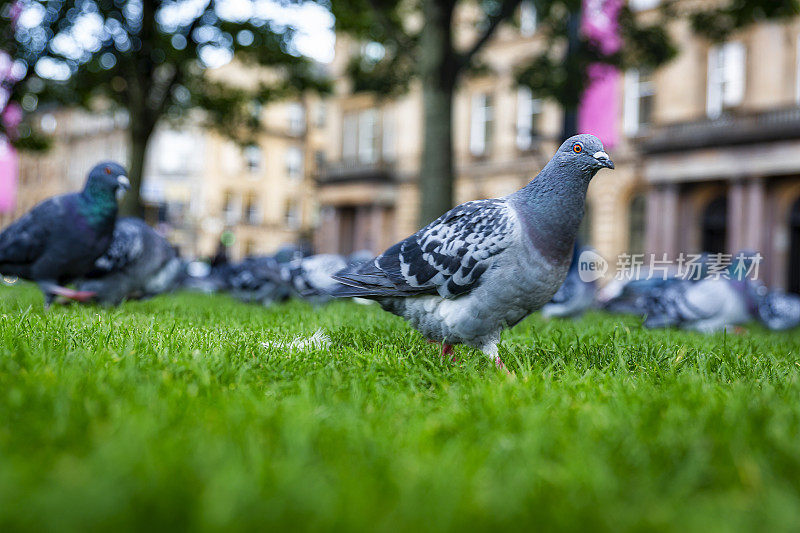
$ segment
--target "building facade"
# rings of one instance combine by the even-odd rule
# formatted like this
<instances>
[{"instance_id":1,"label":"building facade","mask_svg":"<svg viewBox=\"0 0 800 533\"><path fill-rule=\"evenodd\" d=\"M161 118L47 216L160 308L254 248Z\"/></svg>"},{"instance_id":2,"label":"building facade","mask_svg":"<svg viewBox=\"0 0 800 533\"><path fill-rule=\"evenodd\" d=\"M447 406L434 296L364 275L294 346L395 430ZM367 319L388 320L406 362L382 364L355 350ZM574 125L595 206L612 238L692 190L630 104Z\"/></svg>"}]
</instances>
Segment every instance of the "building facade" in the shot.
<instances>
[{"instance_id":1,"label":"building facade","mask_svg":"<svg viewBox=\"0 0 800 533\"><path fill-rule=\"evenodd\" d=\"M306 147L306 105L301 101L274 103L262 109L264 122L269 125L251 146L240 146L214 132L190 123L179 128L163 127L155 132L148 150L142 189L146 220L171 240L186 257L206 257L215 254L224 235L229 255L235 260L246 255L272 253L282 245L310 239L314 212L313 189ZM52 135L52 148L44 153L21 153L15 212L0 215L0 227L5 227L39 202L53 195L80 190L91 167L104 158L127 162L127 119L124 113L114 115L90 114L73 110L57 110L40 116L43 130Z\"/></svg>"},{"instance_id":2,"label":"building facade","mask_svg":"<svg viewBox=\"0 0 800 533\"><path fill-rule=\"evenodd\" d=\"M675 20L669 28L680 48L678 57L656 72L621 72L617 84L618 142L608 148L618 168L613 172L600 172L590 185L582 237L615 266L621 254L666 253L673 260L679 253L757 251L765 257L758 276L771 285L800 292L800 50L800 20L757 24L717 45L692 33L687 21ZM325 101L327 116L315 172L321 223L316 240L318 250L344 252L365 247L376 251L417 230L418 198L416 179L422 139L422 104L420 87L414 84L407 94L388 100L351 92L343 74L350 57L359 50L354 43L339 38L332 71L336 80L336 93ZM553 102L539 99L513 82L514 69L546 43L536 30L535 14L524 3L517 24L501 28L481 56L489 74L462 80L454 104L454 133L457 201L506 195L527 183L549 159L560 141L561 111ZM660 3L656 0L638 0L630 3L643 17Z\"/></svg>"}]
</instances>

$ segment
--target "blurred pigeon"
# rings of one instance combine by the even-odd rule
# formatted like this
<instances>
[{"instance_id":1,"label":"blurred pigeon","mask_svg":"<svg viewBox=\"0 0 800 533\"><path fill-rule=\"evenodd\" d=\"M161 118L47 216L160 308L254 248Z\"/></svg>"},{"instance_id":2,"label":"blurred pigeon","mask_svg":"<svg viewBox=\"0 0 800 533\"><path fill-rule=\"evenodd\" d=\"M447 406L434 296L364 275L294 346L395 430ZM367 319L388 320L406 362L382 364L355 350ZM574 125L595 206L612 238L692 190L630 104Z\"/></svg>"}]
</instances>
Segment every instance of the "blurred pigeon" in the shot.
<instances>
[{"instance_id":1,"label":"blurred pigeon","mask_svg":"<svg viewBox=\"0 0 800 533\"><path fill-rule=\"evenodd\" d=\"M652 278L640 277L639 279L625 280L614 280L601 290L598 299L602 308L610 313L627 314L642 316L648 315L656 299L660 298L661 294L672 286L684 283L682 279L671 277L656 277Z\"/></svg>"},{"instance_id":2,"label":"blurred pigeon","mask_svg":"<svg viewBox=\"0 0 800 533\"><path fill-rule=\"evenodd\" d=\"M546 318L556 317L561 318L577 317L593 306L596 284L595 282L586 282L581 279L578 268L580 253L590 248L582 248L576 244L567 276L564 282L551 300L542 309L542 316Z\"/></svg>"},{"instance_id":3,"label":"blurred pigeon","mask_svg":"<svg viewBox=\"0 0 800 533\"><path fill-rule=\"evenodd\" d=\"M53 197L39 204L0 234L0 273L35 281L44 294L46 309L57 295L83 302L92 297L91 293L69 289L63 286L91 271L95 262L106 250L110 244L117 212L116 193L121 190L130 188L125 168L114 162L105 162L97 165L91 171L82 192Z\"/></svg>"},{"instance_id":4,"label":"blurred pigeon","mask_svg":"<svg viewBox=\"0 0 800 533\"><path fill-rule=\"evenodd\" d=\"M543 170L523 189L503 198L472 201L456 207L413 235L396 244L372 261L358 267L345 269L333 277L342 284L333 291L335 296L377 299L383 308L406 319L428 339L442 344L442 354L451 352L453 344L464 344L478 348L499 366L503 366L498 349L501 331L514 325L549 301L564 281L568 270L578 229L584 214L586 190L592 177L602 168L615 168L598 138L583 133L566 140Z\"/></svg>"},{"instance_id":5,"label":"blurred pigeon","mask_svg":"<svg viewBox=\"0 0 800 533\"><path fill-rule=\"evenodd\" d=\"M297 295L314 303L319 304L324 303L332 297L330 293L338 286L338 282L333 279L333 275L346 268L363 264L363 261L351 263L346 260L343 256L335 254L318 254L293 261L283 267L281 274L282 279L290 286Z\"/></svg>"},{"instance_id":6,"label":"blurred pigeon","mask_svg":"<svg viewBox=\"0 0 800 533\"><path fill-rule=\"evenodd\" d=\"M233 266L228 274L227 283L233 296L243 301L269 305L287 300L291 294L290 289L281 278L281 263L273 256L254 256L243 259L239 264Z\"/></svg>"},{"instance_id":7,"label":"blurred pigeon","mask_svg":"<svg viewBox=\"0 0 800 533\"><path fill-rule=\"evenodd\" d=\"M113 234L112 242L105 253L96 261L94 270L78 283L79 290L95 293L94 299L100 303L112 305L117 305L125 299L136 299L149 297L174 289L183 266L174 249L165 238L160 235L142 220L137 218L122 218L117 221Z\"/></svg>"},{"instance_id":8,"label":"blurred pigeon","mask_svg":"<svg viewBox=\"0 0 800 533\"><path fill-rule=\"evenodd\" d=\"M800 325L800 295L787 293L779 290L769 291L759 299L757 306L757 315L759 319L767 328L777 331L791 329Z\"/></svg>"},{"instance_id":9,"label":"blurred pigeon","mask_svg":"<svg viewBox=\"0 0 800 533\"><path fill-rule=\"evenodd\" d=\"M735 326L743 324L752 319L750 300L746 283L721 278L702 280L694 283L682 280L669 286L653 301L644 324L647 328L674 327L706 333L711 333L724 330L732 330Z\"/></svg>"}]
</instances>

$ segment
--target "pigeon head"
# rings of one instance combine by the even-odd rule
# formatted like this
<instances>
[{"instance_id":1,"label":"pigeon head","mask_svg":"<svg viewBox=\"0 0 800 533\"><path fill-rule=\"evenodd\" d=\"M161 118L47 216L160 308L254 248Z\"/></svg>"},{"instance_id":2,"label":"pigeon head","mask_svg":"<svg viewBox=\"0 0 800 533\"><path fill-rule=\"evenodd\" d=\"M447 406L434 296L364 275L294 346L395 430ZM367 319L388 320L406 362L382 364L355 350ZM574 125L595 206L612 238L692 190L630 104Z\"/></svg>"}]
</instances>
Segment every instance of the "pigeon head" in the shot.
<instances>
[{"instance_id":1,"label":"pigeon head","mask_svg":"<svg viewBox=\"0 0 800 533\"><path fill-rule=\"evenodd\" d=\"M568 165L589 173L590 177L602 168L614 169L615 165L604 150L602 143L597 137L589 134L580 134L568 138L559 148L555 157L561 165Z\"/></svg>"},{"instance_id":2,"label":"pigeon head","mask_svg":"<svg viewBox=\"0 0 800 533\"><path fill-rule=\"evenodd\" d=\"M86 184L85 190L91 194L105 196L109 195L114 196L118 192L128 190L130 185L125 168L116 162L108 161L97 164L90 172Z\"/></svg>"}]
</instances>

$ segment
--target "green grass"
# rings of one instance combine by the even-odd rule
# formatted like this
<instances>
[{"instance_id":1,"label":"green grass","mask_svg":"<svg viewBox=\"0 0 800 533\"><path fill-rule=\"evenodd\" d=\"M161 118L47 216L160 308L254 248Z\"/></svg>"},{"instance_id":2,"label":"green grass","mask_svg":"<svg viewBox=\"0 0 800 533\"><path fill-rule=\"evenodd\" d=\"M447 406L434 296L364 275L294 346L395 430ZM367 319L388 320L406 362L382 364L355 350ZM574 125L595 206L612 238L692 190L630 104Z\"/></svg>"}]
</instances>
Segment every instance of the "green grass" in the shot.
<instances>
[{"instance_id":1,"label":"green grass","mask_svg":"<svg viewBox=\"0 0 800 533\"><path fill-rule=\"evenodd\" d=\"M370 306L341 301L319 309L298 302L270 309L241 304L224 296L172 295L110 309L70 306L43 313L37 290L28 287L0 288L0 530L194 529L357 530L382 531L529 529L685 531L797 530L800 525L800 341L798 331L771 334L755 326L743 335L704 336L683 332L642 330L638 320L593 313L576 322L545 322L536 315L504 335L500 352L515 375L507 378L474 350L457 347L458 364L451 364L401 320ZM334 341L331 350L291 353L261 344L312 333L322 327Z\"/></svg>"}]
</instances>

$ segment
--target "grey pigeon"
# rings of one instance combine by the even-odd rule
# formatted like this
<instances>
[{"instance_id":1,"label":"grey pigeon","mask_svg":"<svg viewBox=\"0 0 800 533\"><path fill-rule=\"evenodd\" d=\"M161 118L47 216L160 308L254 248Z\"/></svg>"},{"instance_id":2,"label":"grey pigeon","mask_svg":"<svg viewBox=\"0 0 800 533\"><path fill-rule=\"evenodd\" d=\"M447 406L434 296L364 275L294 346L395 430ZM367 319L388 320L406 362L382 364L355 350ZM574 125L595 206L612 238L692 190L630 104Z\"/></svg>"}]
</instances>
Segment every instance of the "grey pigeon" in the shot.
<instances>
[{"instance_id":1,"label":"grey pigeon","mask_svg":"<svg viewBox=\"0 0 800 533\"><path fill-rule=\"evenodd\" d=\"M442 354L450 353L453 344L465 344L479 349L499 366L503 366L497 349L502 330L514 325L549 301L564 281L569 268L578 229L584 214L586 192L590 181L601 168L615 168L598 138L584 134L571 137L561 145L553 158L531 182L522 189L503 198L472 201L459 205L413 235L398 243L373 260L359 267L345 269L333 277L342 284L333 291L335 296L375 298L383 308L406 319L429 340L442 343Z\"/></svg>"},{"instance_id":2,"label":"grey pigeon","mask_svg":"<svg viewBox=\"0 0 800 533\"><path fill-rule=\"evenodd\" d=\"M644 325L649 328L664 327L678 327L703 333L712 333L724 330L731 330L736 326L746 323L753 318L747 286L744 282L720 278L693 282L682 280L672 284L656 297L650 307Z\"/></svg>"},{"instance_id":3,"label":"grey pigeon","mask_svg":"<svg viewBox=\"0 0 800 533\"><path fill-rule=\"evenodd\" d=\"M63 287L92 270L95 262L106 250L111 242L117 211L116 193L122 189L128 189L129 183L125 169L114 161L97 164L91 171L82 192L62 195L45 200L7 228L0 235L0 274L14 276L36 282L44 294L46 309L57 295L85 302L92 294Z\"/></svg>"},{"instance_id":4,"label":"grey pigeon","mask_svg":"<svg viewBox=\"0 0 800 533\"><path fill-rule=\"evenodd\" d=\"M269 305L287 300L291 294L290 289L280 277L281 263L273 256L253 256L246 258L236 265L232 266L227 276L227 284L232 295L238 299L247 302ZM282 260L287 256L281 255Z\"/></svg>"},{"instance_id":5,"label":"grey pigeon","mask_svg":"<svg viewBox=\"0 0 800 533\"><path fill-rule=\"evenodd\" d=\"M599 292L600 307L611 313L620 314L631 314L641 316L652 314L653 305L657 306L662 294L673 286L691 282L674 277L661 278L663 277L648 278L647 276L625 281L613 280Z\"/></svg>"},{"instance_id":6,"label":"grey pigeon","mask_svg":"<svg viewBox=\"0 0 800 533\"><path fill-rule=\"evenodd\" d=\"M122 218L117 221L111 243L106 252L96 261L93 271L77 284L80 291L95 292L94 300L102 304L116 305L127 299L137 299L149 297L171 290L176 284L181 271L182 265L175 250L168 241L142 220L137 218Z\"/></svg>"},{"instance_id":7,"label":"grey pigeon","mask_svg":"<svg viewBox=\"0 0 800 533\"><path fill-rule=\"evenodd\" d=\"M780 290L769 291L759 299L757 309L757 314L760 321L768 328L775 331L787 330L800 326L800 295L787 293Z\"/></svg>"},{"instance_id":8,"label":"grey pigeon","mask_svg":"<svg viewBox=\"0 0 800 533\"><path fill-rule=\"evenodd\" d=\"M546 318L567 318L578 317L594 305L596 283L583 281L580 276L578 261L581 253L590 248L582 248L576 244L569 270L564 282L550 301L541 308L542 316Z\"/></svg>"},{"instance_id":9,"label":"grey pigeon","mask_svg":"<svg viewBox=\"0 0 800 533\"><path fill-rule=\"evenodd\" d=\"M290 262L281 269L281 277L293 290L297 295L316 304L326 303L331 297L330 293L339 285L333 278L336 273L350 267L362 265L365 261L355 254L352 261L338 254L317 254ZM368 260L373 259L372 255Z\"/></svg>"}]
</instances>

